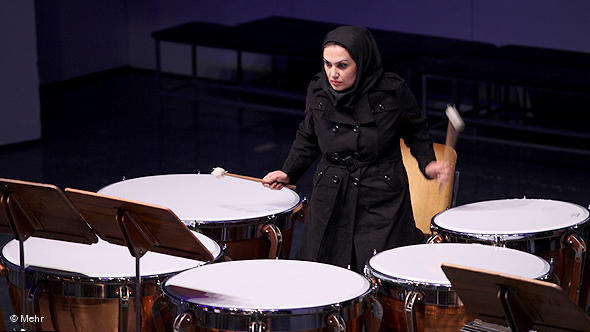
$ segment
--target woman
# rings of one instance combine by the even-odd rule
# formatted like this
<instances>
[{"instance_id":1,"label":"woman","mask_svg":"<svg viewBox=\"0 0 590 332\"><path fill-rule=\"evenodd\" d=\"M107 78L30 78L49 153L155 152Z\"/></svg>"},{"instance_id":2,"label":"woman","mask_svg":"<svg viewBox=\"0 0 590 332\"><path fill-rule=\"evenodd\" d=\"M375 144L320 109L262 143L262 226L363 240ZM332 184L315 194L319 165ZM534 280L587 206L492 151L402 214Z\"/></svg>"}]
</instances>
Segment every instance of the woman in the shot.
<instances>
[{"instance_id":1,"label":"woman","mask_svg":"<svg viewBox=\"0 0 590 332\"><path fill-rule=\"evenodd\" d=\"M384 73L376 42L368 30L362 27L342 26L328 33L324 39L323 70L314 77L308 87L305 118L300 124L293 144L282 169L268 173L263 179L264 185L272 189L281 189L283 184L296 182L317 157L321 157L313 182L313 191L304 228L304 234L297 258L328 263L361 271L373 252L423 242L425 236L415 226L410 200L407 175L402 162L399 139L403 138L418 161L421 171L426 177L444 182L448 181L450 169L447 163L436 162L426 120L422 115L413 95L400 77L392 73Z\"/></svg>"}]
</instances>

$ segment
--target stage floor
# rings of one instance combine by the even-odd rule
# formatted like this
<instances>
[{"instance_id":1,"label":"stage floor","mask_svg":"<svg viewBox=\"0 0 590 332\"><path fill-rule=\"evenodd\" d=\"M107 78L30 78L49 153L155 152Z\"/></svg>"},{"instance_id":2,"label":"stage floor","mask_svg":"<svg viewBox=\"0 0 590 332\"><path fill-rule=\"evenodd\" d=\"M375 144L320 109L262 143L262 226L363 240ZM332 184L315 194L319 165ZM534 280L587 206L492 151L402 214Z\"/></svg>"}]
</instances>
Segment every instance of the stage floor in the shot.
<instances>
[{"instance_id":1,"label":"stage floor","mask_svg":"<svg viewBox=\"0 0 590 332\"><path fill-rule=\"evenodd\" d=\"M156 93L153 73L139 70L121 69L83 79L43 87L41 91L43 138L38 141L0 147L0 177L53 184L63 188L67 187L95 191L120 179L160 174L189 173L210 173L213 167L220 166L231 172L262 178L268 171L280 168L287 154L301 116L246 109L173 97L159 98ZM461 172L457 205L486 200L523 197L561 200L587 206L590 202L590 156L507 146L459 139L457 170ZM0 304L8 331L17 327L8 320L14 312L7 291L4 278L0 285ZM297 192L302 196L310 196L312 167L297 185ZM295 230L292 254L298 246L302 226L298 223ZM10 240L11 236L2 234L2 245ZM435 136L435 141L443 142L444 138Z\"/></svg>"}]
</instances>

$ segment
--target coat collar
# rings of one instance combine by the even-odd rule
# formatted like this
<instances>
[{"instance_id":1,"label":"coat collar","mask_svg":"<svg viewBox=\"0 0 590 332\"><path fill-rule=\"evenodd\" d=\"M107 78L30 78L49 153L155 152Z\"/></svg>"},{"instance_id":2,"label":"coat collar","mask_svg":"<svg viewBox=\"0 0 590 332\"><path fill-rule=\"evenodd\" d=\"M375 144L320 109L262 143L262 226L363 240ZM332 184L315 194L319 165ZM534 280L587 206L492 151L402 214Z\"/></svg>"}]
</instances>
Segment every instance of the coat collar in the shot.
<instances>
[{"instance_id":1,"label":"coat collar","mask_svg":"<svg viewBox=\"0 0 590 332\"><path fill-rule=\"evenodd\" d=\"M369 102L367 95L364 95L359 101L353 111L354 115L348 110L337 110L327 99L322 116L322 119L337 123L354 126L355 125L365 125L374 122L374 118Z\"/></svg>"},{"instance_id":2,"label":"coat collar","mask_svg":"<svg viewBox=\"0 0 590 332\"><path fill-rule=\"evenodd\" d=\"M311 83L308 92L316 96L321 96L324 101L322 107L322 118L332 122L348 125L365 125L374 122L374 117L369 100L368 94L364 95L359 101L354 111L356 115L353 117L351 113L345 110L336 110L327 97L318 82L319 76L315 76ZM380 81L373 89L373 91L395 91L401 88L404 84L404 80L396 74L391 72L386 72Z\"/></svg>"},{"instance_id":3,"label":"coat collar","mask_svg":"<svg viewBox=\"0 0 590 332\"><path fill-rule=\"evenodd\" d=\"M401 88L404 84L404 80L398 75L394 73L390 72L386 72L383 76L379 83L375 86L374 91L395 91Z\"/></svg>"}]
</instances>

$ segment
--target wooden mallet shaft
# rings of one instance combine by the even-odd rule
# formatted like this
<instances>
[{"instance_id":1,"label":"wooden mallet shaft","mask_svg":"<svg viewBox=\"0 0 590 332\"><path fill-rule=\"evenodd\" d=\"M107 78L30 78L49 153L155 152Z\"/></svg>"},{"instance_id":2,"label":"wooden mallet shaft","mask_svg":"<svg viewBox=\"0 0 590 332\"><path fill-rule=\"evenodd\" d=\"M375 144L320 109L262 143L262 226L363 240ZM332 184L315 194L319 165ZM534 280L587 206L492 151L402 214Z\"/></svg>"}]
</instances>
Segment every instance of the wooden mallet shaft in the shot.
<instances>
[{"instance_id":1,"label":"wooden mallet shaft","mask_svg":"<svg viewBox=\"0 0 590 332\"><path fill-rule=\"evenodd\" d=\"M211 173L213 175L216 177L221 177L226 175L238 178L261 183L266 183L260 178L259 178L231 173L228 172L224 169L220 167L215 167ZM295 190L297 186L290 184L282 184L286 187L290 189Z\"/></svg>"},{"instance_id":2,"label":"wooden mallet shaft","mask_svg":"<svg viewBox=\"0 0 590 332\"><path fill-rule=\"evenodd\" d=\"M260 178L253 177L242 175L226 172L224 175L230 176L247 180L254 181L262 183L264 183L264 181ZM284 184L284 186L290 189L295 190L296 188L296 186L291 184Z\"/></svg>"}]
</instances>

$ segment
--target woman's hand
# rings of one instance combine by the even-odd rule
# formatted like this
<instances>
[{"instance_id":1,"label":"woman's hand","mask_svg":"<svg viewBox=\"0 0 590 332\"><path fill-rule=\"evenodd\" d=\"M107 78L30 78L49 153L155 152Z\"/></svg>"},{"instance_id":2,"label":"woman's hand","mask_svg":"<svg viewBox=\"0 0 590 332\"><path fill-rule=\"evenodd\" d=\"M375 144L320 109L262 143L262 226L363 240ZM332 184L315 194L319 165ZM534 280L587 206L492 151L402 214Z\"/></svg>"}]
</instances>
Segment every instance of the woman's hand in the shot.
<instances>
[{"instance_id":1,"label":"woman's hand","mask_svg":"<svg viewBox=\"0 0 590 332\"><path fill-rule=\"evenodd\" d=\"M432 179L435 179L442 184L448 182L450 178L451 172L450 166L448 161L431 161L425 168L425 172L428 177Z\"/></svg>"},{"instance_id":2,"label":"woman's hand","mask_svg":"<svg viewBox=\"0 0 590 332\"><path fill-rule=\"evenodd\" d=\"M276 171L269 172L262 180L263 180L263 186L267 187L274 190L278 190L283 188L284 184L288 184L290 181L289 176L284 172L280 170L276 170Z\"/></svg>"}]
</instances>

